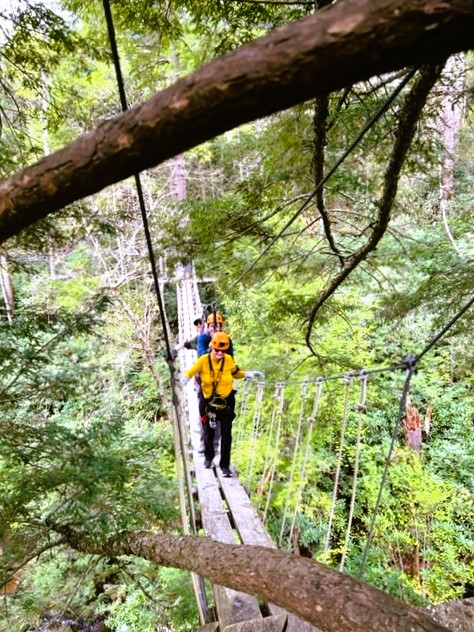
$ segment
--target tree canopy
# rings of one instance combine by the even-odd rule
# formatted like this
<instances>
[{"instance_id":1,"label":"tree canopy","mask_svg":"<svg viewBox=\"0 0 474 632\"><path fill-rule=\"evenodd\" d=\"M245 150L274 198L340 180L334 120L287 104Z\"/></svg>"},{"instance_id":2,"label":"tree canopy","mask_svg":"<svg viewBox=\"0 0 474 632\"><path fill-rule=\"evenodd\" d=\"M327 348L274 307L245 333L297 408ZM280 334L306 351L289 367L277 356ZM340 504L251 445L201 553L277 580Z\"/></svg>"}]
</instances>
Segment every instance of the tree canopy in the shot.
<instances>
[{"instance_id":1,"label":"tree canopy","mask_svg":"<svg viewBox=\"0 0 474 632\"><path fill-rule=\"evenodd\" d=\"M334 506L334 533L329 551L323 552L343 409L341 383L333 381L322 399L318 433L308 446L308 477L296 482L289 456L294 447L294 406L287 406L276 492L268 497L266 525L273 536L285 531L285 494L299 495L292 552L226 545L182 534L170 407L173 376L162 355L166 342L150 272L149 252L131 177L139 173L171 338L178 336L174 283L176 264L195 267L204 304L216 302L228 318L240 365L264 368L269 383L287 381L295 403L298 383L308 379L400 363L405 356L417 357L472 298L472 140L472 50L474 43L474 3L470 0L351 0L291 3L116 0L112 6L129 110L121 114L102 6L65 0L55 5L23 2L10 10L2 8L0 139L0 277L2 288L0 395L0 581L5 593L0 629L38 629L68 617L85 622L103 621L112 630L190 629L198 621L185 568L219 583L269 599L325 630L446 630L420 607L471 597L474 583L472 394L472 309L455 321L416 367L404 421L415 419L421 440L416 451L398 437L363 582L357 576L398 409L403 377L396 371L371 375L371 397L360 438L351 424L342 456L340 496ZM263 406L260 437L243 440L233 455L242 472L255 457L256 472L248 470L249 495L256 500L268 479L263 438L271 432L272 408ZM362 455L358 502L345 574L338 572L354 474L352 457L360 447ZM255 421L242 404L238 424L254 432Z\"/></svg>"}]
</instances>

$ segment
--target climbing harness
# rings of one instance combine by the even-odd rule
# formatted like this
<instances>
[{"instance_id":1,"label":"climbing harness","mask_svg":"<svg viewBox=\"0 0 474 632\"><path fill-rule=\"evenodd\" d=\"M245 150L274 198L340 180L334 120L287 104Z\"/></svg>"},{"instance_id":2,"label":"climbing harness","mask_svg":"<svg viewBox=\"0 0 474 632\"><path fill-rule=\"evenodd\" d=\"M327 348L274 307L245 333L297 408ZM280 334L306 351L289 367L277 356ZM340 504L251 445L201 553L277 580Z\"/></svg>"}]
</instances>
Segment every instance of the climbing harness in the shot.
<instances>
[{"instance_id":1,"label":"climbing harness","mask_svg":"<svg viewBox=\"0 0 474 632\"><path fill-rule=\"evenodd\" d=\"M222 357L218 371L217 376L215 374L211 357L211 353L209 353L208 357L210 373L212 378L212 392L211 397L206 406L206 413L210 428L214 430L217 426L218 418L217 420L218 411L224 410L228 405L226 399L216 394L216 390L224 367L225 359L225 355Z\"/></svg>"}]
</instances>

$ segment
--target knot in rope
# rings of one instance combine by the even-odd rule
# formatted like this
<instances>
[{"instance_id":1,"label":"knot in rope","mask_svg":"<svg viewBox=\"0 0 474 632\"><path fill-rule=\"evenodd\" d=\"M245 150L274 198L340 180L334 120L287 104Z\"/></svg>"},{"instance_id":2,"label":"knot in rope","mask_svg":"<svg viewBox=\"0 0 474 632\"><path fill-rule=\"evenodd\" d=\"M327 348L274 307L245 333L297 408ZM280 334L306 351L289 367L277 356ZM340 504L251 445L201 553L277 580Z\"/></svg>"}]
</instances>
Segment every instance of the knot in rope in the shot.
<instances>
[{"instance_id":1,"label":"knot in rope","mask_svg":"<svg viewBox=\"0 0 474 632\"><path fill-rule=\"evenodd\" d=\"M417 356L415 355L408 355L402 360L404 367L408 370L413 370L415 367L417 360Z\"/></svg>"},{"instance_id":2,"label":"knot in rope","mask_svg":"<svg viewBox=\"0 0 474 632\"><path fill-rule=\"evenodd\" d=\"M350 384L354 376L355 375L351 372L349 372L344 376L343 380L344 384Z\"/></svg>"},{"instance_id":3,"label":"knot in rope","mask_svg":"<svg viewBox=\"0 0 474 632\"><path fill-rule=\"evenodd\" d=\"M359 374L360 379L361 383L361 389L360 402L356 406L356 410L361 413L366 411L366 406L367 384L369 375L366 370L361 370Z\"/></svg>"}]
</instances>

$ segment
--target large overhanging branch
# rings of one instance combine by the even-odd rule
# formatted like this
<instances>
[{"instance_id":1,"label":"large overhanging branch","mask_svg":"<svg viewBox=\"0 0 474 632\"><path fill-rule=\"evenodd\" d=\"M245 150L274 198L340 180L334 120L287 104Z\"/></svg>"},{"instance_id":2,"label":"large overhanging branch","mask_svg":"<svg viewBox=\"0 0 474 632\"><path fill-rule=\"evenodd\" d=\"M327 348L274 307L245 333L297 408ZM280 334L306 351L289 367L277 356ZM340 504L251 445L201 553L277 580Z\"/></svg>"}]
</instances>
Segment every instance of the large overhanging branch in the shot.
<instances>
[{"instance_id":1,"label":"large overhanging branch","mask_svg":"<svg viewBox=\"0 0 474 632\"><path fill-rule=\"evenodd\" d=\"M371 629L380 632L447 632L447 628L438 624L428 615L417 609L399 601L382 591L312 560L283 551L257 546L224 544L204 537L162 535L150 532L131 532L100 544L91 543L64 525L58 529L72 547L87 553L112 556L135 555L162 565L189 570L209 579L213 583L258 596L282 607L326 632L366 632Z\"/></svg>"},{"instance_id":2,"label":"large overhanging branch","mask_svg":"<svg viewBox=\"0 0 474 632\"><path fill-rule=\"evenodd\" d=\"M304 20L290 24L233 52L218 58L137 107L102 124L97 129L22 171L0 184L0 242L49 214L75 201L97 192L107 186L148 168L239 125L381 73L434 60L453 53L474 48L474 0L346 0L325 8Z\"/></svg>"}]
</instances>

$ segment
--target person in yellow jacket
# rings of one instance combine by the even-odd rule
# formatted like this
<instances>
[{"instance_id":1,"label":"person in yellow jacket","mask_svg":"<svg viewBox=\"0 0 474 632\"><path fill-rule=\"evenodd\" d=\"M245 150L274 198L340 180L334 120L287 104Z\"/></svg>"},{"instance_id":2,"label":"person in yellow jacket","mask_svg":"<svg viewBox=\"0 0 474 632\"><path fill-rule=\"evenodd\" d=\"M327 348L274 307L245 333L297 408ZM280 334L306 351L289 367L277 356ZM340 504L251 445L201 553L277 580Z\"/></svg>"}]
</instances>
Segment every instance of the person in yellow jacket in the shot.
<instances>
[{"instance_id":1,"label":"person in yellow jacket","mask_svg":"<svg viewBox=\"0 0 474 632\"><path fill-rule=\"evenodd\" d=\"M215 430L219 422L221 427L221 440L220 467L224 476L231 477L230 460L232 440L232 423L235 417L235 392L233 385L233 379L252 379L256 377L264 377L263 373L256 371L244 371L239 368L232 357L227 353L230 345L230 337L224 332L217 332L212 336L210 352L199 357L195 363L185 374L182 384L186 384L189 379L199 373L201 381L201 391L199 395L199 410L203 428L205 456L204 466L210 468L215 455L214 444Z\"/></svg>"}]
</instances>

